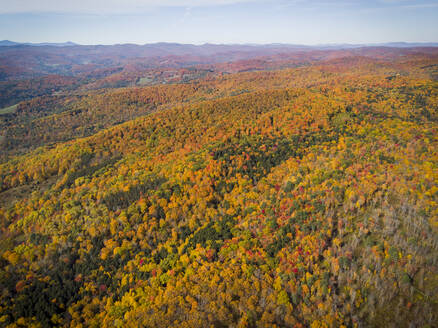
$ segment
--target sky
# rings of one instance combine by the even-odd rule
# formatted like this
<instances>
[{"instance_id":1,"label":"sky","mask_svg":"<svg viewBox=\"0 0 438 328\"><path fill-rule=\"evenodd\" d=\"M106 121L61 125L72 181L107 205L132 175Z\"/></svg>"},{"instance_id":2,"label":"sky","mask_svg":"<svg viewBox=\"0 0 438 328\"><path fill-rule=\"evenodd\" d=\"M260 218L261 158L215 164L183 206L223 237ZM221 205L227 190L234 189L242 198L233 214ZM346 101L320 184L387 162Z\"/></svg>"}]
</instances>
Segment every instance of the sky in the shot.
<instances>
[{"instance_id":1,"label":"sky","mask_svg":"<svg viewBox=\"0 0 438 328\"><path fill-rule=\"evenodd\" d=\"M312 45L348 43L355 44L393 42L438 42L438 0L178 0L0 0L0 40L6 39L18 42L60 42L71 41L81 44L97 44L173 42L198 44L209 43L231 44L240 43L283 43Z\"/></svg>"}]
</instances>

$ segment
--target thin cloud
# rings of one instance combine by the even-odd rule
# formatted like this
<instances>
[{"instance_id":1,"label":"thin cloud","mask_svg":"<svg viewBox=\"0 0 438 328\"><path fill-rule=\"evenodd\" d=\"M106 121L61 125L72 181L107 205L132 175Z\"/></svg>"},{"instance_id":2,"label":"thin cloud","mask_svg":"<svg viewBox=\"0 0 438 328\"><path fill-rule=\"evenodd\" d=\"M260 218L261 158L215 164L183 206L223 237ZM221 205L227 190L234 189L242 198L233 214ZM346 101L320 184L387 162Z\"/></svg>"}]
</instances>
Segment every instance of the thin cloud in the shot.
<instances>
[{"instance_id":1,"label":"thin cloud","mask_svg":"<svg viewBox=\"0 0 438 328\"><path fill-rule=\"evenodd\" d=\"M402 8L409 9L414 9L431 8L436 8L438 7L438 3L427 3L425 4L418 4L406 5L402 6Z\"/></svg>"},{"instance_id":2,"label":"thin cloud","mask_svg":"<svg viewBox=\"0 0 438 328\"><path fill-rule=\"evenodd\" d=\"M389 4L394 5L405 8L427 8L434 7L438 6L438 1L435 0L423 1L403 0L381 0L379 1L385 4Z\"/></svg>"},{"instance_id":3,"label":"thin cloud","mask_svg":"<svg viewBox=\"0 0 438 328\"><path fill-rule=\"evenodd\" d=\"M381 2L389 5L393 5L399 8L406 9L419 9L430 8L434 8L438 7L438 1L434 0L419 1L405 0L381 0Z\"/></svg>"},{"instance_id":4,"label":"thin cloud","mask_svg":"<svg viewBox=\"0 0 438 328\"><path fill-rule=\"evenodd\" d=\"M137 12L141 10L149 10L153 8L166 7L198 7L228 5L242 3L255 2L259 0L73 0L7 0L0 0L0 14L27 13L116 13L126 13Z\"/></svg>"},{"instance_id":5,"label":"thin cloud","mask_svg":"<svg viewBox=\"0 0 438 328\"><path fill-rule=\"evenodd\" d=\"M391 4L397 4L404 3L409 1L411 0L380 0L380 2Z\"/></svg>"}]
</instances>

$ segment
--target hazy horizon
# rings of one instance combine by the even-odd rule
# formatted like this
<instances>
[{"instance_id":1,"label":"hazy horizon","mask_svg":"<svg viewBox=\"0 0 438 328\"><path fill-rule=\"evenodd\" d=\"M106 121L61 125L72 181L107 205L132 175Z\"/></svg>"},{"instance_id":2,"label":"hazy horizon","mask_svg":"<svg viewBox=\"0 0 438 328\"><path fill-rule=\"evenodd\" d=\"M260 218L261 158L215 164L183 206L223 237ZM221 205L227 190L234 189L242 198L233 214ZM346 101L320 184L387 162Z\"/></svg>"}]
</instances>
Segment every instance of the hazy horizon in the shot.
<instances>
[{"instance_id":1,"label":"hazy horizon","mask_svg":"<svg viewBox=\"0 0 438 328\"><path fill-rule=\"evenodd\" d=\"M438 41L422 42L394 41L375 43L331 43L309 44L279 43L213 43L209 42L201 43L186 43L166 41L162 41L147 43L134 43L130 42L124 43L108 43L104 44L100 43L92 44L77 43L70 40L58 42L48 42L44 41L40 42L26 41L20 42L8 39L2 39L0 42L11 42L20 45L60 45L93 46L120 46L127 45L144 46L161 44L166 45L200 46L205 46L209 45L214 46L267 46L276 47L274 46L311 48L324 47L339 47L343 46L352 47L366 47L396 45L401 45L403 44L407 46L412 45L429 45L438 46Z\"/></svg>"}]
</instances>

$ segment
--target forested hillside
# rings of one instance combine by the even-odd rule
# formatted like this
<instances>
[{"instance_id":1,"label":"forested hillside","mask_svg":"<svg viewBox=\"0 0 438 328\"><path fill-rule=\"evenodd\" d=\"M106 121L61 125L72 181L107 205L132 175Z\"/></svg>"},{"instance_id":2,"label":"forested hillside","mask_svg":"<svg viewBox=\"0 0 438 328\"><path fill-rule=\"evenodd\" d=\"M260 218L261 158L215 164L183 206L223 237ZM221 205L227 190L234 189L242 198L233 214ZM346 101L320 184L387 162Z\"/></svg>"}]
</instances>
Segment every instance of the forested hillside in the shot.
<instances>
[{"instance_id":1,"label":"forested hillside","mask_svg":"<svg viewBox=\"0 0 438 328\"><path fill-rule=\"evenodd\" d=\"M224 73L220 66L193 79L153 85L131 85L120 88L96 87L70 90L68 83L59 87L64 93L46 95L19 102L13 112L0 114L1 137L0 192L0 326L11 327L436 327L438 315L438 51L417 49L403 52L373 50L373 56L352 53L347 56L313 60L298 66L257 62L257 71Z\"/></svg>"}]
</instances>

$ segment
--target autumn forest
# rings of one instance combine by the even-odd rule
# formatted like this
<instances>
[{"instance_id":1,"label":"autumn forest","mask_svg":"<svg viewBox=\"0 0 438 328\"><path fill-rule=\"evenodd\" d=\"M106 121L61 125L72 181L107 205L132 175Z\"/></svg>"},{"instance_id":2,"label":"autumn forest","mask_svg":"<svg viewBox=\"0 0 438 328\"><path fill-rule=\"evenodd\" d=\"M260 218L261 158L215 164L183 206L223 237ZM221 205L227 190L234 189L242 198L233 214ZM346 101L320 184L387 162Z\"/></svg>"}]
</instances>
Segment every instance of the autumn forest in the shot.
<instances>
[{"instance_id":1,"label":"autumn forest","mask_svg":"<svg viewBox=\"0 0 438 328\"><path fill-rule=\"evenodd\" d=\"M0 133L0 327L364 327L437 327L438 317L438 48L367 47L354 49L317 49L222 47L208 46L202 53L164 49L172 45L161 45L156 54L147 57L144 49L118 47L98 50L81 47L20 46L0 47Z\"/></svg>"}]
</instances>

